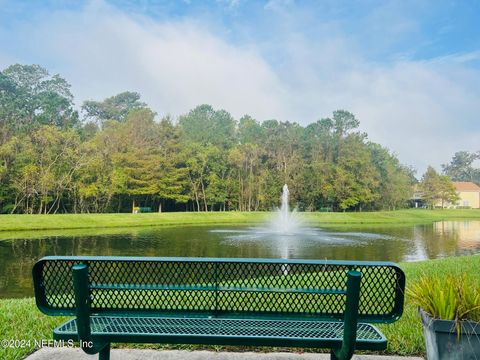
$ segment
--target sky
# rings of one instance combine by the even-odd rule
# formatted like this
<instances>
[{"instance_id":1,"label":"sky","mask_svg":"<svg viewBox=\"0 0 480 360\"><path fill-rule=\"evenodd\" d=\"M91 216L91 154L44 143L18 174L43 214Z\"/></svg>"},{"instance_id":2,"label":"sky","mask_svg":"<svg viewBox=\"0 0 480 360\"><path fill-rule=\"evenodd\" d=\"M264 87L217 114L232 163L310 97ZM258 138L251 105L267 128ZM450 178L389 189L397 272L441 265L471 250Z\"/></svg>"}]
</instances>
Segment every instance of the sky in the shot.
<instances>
[{"instance_id":1,"label":"sky","mask_svg":"<svg viewBox=\"0 0 480 360\"><path fill-rule=\"evenodd\" d=\"M0 0L0 70L14 63L39 64L54 74L58 73L69 81L78 107L86 99L100 100L123 91L137 91L159 117L168 114L176 117L203 103L228 110L236 119L247 113L260 121L271 119L307 124L328 116L338 109L350 110L360 121L360 129L368 134L370 140L388 147L404 164L415 166L419 178L429 164L441 171L440 165L449 162L454 153L461 150L480 151L480 26L477 20L480 9L480 1L399 1L343 0L308 1L280 0L258 1L236 0L186 1L113 0L71 1L49 0L44 1Z\"/></svg>"}]
</instances>

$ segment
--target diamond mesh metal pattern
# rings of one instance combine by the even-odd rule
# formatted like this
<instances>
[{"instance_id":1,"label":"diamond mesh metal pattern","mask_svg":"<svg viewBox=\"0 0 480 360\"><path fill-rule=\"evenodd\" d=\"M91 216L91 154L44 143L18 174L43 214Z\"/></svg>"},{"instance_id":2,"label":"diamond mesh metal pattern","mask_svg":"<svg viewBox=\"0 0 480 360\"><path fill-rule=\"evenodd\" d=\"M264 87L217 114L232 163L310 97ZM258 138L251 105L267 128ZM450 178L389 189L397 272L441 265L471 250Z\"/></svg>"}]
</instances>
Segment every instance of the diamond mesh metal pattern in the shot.
<instances>
[{"instance_id":1,"label":"diamond mesh metal pattern","mask_svg":"<svg viewBox=\"0 0 480 360\"><path fill-rule=\"evenodd\" d=\"M91 324L92 335L152 335L160 336L177 335L193 336L197 335L208 336L264 337L296 338L322 340L322 339L343 340L343 322L295 321L278 321L242 319L229 320L225 319L193 319L138 317L91 317ZM357 341L382 340L382 336L372 325L360 323L357 327ZM57 328L55 333L75 336L77 333L76 320L72 320Z\"/></svg>"},{"instance_id":2,"label":"diamond mesh metal pattern","mask_svg":"<svg viewBox=\"0 0 480 360\"><path fill-rule=\"evenodd\" d=\"M262 315L294 318L299 317L322 317L343 319L347 273L350 269L362 272L359 312L359 321L393 321L401 315L403 303L404 274L398 267L390 263L345 262L337 261L318 261L247 259L137 258L90 257L47 257L38 262L34 270L34 279L37 301L41 310L50 314L74 314L75 305L71 269L74 264L87 263L89 270L92 314L139 312L168 315L175 315L194 312L203 316L232 315L245 317Z\"/></svg>"}]
</instances>

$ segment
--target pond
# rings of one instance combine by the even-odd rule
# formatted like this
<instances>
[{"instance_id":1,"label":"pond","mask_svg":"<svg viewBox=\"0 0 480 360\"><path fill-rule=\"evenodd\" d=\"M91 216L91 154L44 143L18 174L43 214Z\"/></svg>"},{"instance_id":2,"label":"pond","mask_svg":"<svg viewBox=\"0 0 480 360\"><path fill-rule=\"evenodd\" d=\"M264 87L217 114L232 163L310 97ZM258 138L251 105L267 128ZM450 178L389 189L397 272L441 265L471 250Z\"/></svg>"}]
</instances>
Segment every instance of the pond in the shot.
<instances>
[{"instance_id":1,"label":"pond","mask_svg":"<svg viewBox=\"0 0 480 360\"><path fill-rule=\"evenodd\" d=\"M31 269L36 260L47 255L97 255L154 256L215 257L295 258L312 259L337 259L410 261L480 253L480 221L446 221L425 225L419 225L380 227L343 227L335 230L329 229L305 228L301 235L282 236L270 233L261 228L230 226L165 227L131 228L116 234L107 234L97 233L85 235L47 235L35 238L22 238L21 234L16 238L0 241L0 298L33 296L31 276Z\"/></svg>"}]
</instances>

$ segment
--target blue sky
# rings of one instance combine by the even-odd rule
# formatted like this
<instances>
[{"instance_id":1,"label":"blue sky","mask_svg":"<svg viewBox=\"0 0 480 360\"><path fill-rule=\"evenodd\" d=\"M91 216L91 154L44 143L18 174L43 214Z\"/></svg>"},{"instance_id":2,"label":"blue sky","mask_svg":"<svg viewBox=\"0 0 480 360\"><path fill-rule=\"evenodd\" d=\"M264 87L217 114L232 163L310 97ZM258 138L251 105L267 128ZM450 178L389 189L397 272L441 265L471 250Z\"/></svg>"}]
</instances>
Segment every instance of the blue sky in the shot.
<instances>
[{"instance_id":1,"label":"blue sky","mask_svg":"<svg viewBox=\"0 0 480 360\"><path fill-rule=\"evenodd\" d=\"M100 99L125 90L139 91L145 100L161 116L167 113L177 117L199 103L208 103L231 112L236 118L247 113L261 120L274 118L307 124L342 108L354 112L361 122L361 129L369 133L369 138L388 147L398 155L402 162L413 165L422 173L429 163L438 169L458 150L479 151L480 129L480 27L476 22L480 9L479 1L295 1L291 0L251 1L238 0L196 1L16 1L0 0L0 69L16 62L37 63L65 77L71 84L78 103L90 98Z\"/></svg>"}]
</instances>

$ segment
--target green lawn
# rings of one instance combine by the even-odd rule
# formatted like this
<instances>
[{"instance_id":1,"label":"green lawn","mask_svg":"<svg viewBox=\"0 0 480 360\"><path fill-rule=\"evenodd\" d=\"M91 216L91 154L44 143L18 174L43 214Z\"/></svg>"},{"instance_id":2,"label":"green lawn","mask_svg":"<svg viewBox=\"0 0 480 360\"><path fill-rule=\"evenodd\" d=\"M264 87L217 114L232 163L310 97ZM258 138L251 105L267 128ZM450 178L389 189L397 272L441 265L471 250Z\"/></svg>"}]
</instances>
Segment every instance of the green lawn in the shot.
<instances>
[{"instance_id":1,"label":"green lawn","mask_svg":"<svg viewBox=\"0 0 480 360\"><path fill-rule=\"evenodd\" d=\"M48 230L49 229L80 229L130 227L149 226L169 226L193 224L237 224L250 223L263 220L269 214L265 212L213 212L205 213L183 212L175 213L155 213L133 214L128 213L116 214L67 214L45 215L0 215L0 231Z\"/></svg>"},{"instance_id":2,"label":"green lawn","mask_svg":"<svg viewBox=\"0 0 480 360\"><path fill-rule=\"evenodd\" d=\"M16 231L64 229L119 228L123 227L193 225L224 224L249 224L263 222L272 213L266 212L212 212L206 213L179 212L173 213L121 214L68 214L46 215L0 215L0 231ZM367 212L323 213L302 213L298 214L307 222L313 225L332 226L351 225L402 224L425 223L449 219L480 219L480 210L472 209L449 209L441 210L409 209L393 211Z\"/></svg>"},{"instance_id":3,"label":"green lawn","mask_svg":"<svg viewBox=\"0 0 480 360\"><path fill-rule=\"evenodd\" d=\"M31 340L33 345L33 340L50 339L53 327L61 323L65 318L49 317L42 314L37 310L33 299L14 299L0 300L0 329L1 339ZM424 355L425 351L420 320L415 306L410 303L407 297L405 311L400 321L390 325L381 325L380 327L389 340L389 348L383 353L388 354L413 355ZM477 271L480 267L480 256L461 257L410 263L402 263L401 265L407 276L407 286L417 280L422 273L438 276L443 276L447 274L467 274L480 285L480 275ZM0 347L0 359L21 359L33 350L33 346L16 349L5 349ZM181 345L169 347L193 349L197 347ZM163 347L158 345L146 345L146 347L157 348ZM136 345L140 348L145 345Z\"/></svg>"}]
</instances>

